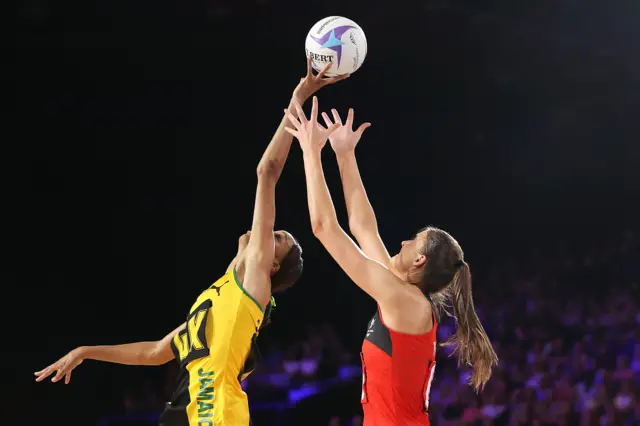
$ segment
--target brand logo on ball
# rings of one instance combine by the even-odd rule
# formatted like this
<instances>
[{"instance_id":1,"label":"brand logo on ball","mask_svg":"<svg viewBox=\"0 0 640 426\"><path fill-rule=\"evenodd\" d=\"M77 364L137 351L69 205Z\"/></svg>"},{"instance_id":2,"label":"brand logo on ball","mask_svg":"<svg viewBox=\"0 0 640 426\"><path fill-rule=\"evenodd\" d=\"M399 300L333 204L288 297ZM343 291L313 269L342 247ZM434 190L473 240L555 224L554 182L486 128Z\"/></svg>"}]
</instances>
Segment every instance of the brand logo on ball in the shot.
<instances>
[{"instance_id":1,"label":"brand logo on ball","mask_svg":"<svg viewBox=\"0 0 640 426\"><path fill-rule=\"evenodd\" d=\"M312 36L310 37L323 48L327 48L332 50L336 52L337 56L337 66L341 65L340 64L342 53L342 45L345 45L341 40L344 33L350 29L357 28L353 26L340 26L333 29L329 32L319 38Z\"/></svg>"}]
</instances>

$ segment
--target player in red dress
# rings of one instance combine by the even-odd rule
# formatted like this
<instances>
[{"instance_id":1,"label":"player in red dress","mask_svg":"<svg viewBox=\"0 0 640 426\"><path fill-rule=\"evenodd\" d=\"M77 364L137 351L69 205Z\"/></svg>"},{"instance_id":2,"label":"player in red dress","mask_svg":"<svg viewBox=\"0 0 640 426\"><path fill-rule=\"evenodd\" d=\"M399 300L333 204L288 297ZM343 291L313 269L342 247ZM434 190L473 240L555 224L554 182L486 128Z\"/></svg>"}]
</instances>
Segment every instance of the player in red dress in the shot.
<instances>
[{"instance_id":1,"label":"player in red dress","mask_svg":"<svg viewBox=\"0 0 640 426\"><path fill-rule=\"evenodd\" d=\"M362 350L363 372L362 400L365 426L428 426L429 392L436 364L436 330L440 313L444 312L444 303L449 299L456 322L456 334L445 344L453 345L460 365L470 365L473 370L470 384L479 392L490 378L492 368L497 362L497 356L474 309L470 271L458 242L446 232L434 227L428 227L418 232L412 239L403 242L399 253L391 258L380 238L376 219L360 177L354 152L356 144L369 124L365 123L353 132L353 109L343 126L337 111L333 110L334 123L323 113L326 128L317 123L318 103L314 97L311 117L307 119L298 104L298 118L286 112L294 128L287 129L298 139L303 150L311 223L314 234L351 279L377 302L379 308L369 324ZM323 172L320 153L328 138L337 156L348 212L350 229L358 242L359 248L339 225Z\"/></svg>"}]
</instances>

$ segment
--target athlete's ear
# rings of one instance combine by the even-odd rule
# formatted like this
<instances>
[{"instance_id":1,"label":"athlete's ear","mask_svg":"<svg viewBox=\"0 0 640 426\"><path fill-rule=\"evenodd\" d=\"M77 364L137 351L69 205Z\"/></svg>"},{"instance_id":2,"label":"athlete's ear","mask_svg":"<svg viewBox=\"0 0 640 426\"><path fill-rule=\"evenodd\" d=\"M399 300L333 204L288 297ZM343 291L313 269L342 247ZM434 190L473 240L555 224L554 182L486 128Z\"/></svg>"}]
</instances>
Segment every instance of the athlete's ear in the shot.
<instances>
[{"instance_id":1,"label":"athlete's ear","mask_svg":"<svg viewBox=\"0 0 640 426\"><path fill-rule=\"evenodd\" d=\"M413 263L413 266L417 268L418 268L426 264L426 256L421 254L417 256Z\"/></svg>"},{"instance_id":2,"label":"athlete's ear","mask_svg":"<svg viewBox=\"0 0 640 426\"><path fill-rule=\"evenodd\" d=\"M280 264L279 263L274 261L271 270L271 276L272 276L276 273L277 273L280 268Z\"/></svg>"}]
</instances>

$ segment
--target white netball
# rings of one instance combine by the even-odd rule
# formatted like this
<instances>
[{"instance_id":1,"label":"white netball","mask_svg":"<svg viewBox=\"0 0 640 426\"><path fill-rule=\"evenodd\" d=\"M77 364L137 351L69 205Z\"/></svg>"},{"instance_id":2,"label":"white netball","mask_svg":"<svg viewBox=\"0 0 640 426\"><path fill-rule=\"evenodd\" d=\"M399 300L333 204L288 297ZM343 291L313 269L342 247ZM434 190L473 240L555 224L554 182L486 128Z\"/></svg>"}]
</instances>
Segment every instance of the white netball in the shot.
<instances>
[{"instance_id":1,"label":"white netball","mask_svg":"<svg viewBox=\"0 0 640 426\"><path fill-rule=\"evenodd\" d=\"M321 70L327 63L332 62L332 66L326 75L333 76L353 73L359 69L364 61L367 53L367 41L362 28L353 21L344 17L332 16L318 21L311 29L308 34L305 45L306 55L311 57L314 69Z\"/></svg>"}]
</instances>

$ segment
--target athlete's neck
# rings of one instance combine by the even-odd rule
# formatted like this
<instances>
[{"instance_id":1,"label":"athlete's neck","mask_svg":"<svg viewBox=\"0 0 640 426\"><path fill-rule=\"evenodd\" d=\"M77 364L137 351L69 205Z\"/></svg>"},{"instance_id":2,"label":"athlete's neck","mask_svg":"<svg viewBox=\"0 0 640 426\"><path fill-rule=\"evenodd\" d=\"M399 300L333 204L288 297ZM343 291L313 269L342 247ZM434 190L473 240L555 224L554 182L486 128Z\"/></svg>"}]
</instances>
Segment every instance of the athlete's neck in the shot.
<instances>
[{"instance_id":1,"label":"athlete's neck","mask_svg":"<svg viewBox=\"0 0 640 426\"><path fill-rule=\"evenodd\" d=\"M240 246L236 255L229 265L226 271L227 273L234 269L235 267L237 270L238 265L243 262L243 257L246 246L245 244L244 246ZM243 271L244 273L244 269L243 267Z\"/></svg>"},{"instance_id":2,"label":"athlete's neck","mask_svg":"<svg viewBox=\"0 0 640 426\"><path fill-rule=\"evenodd\" d=\"M244 277L244 250L240 250L235 257L231 262L228 267L226 271L227 273L235 269L237 278L242 282Z\"/></svg>"}]
</instances>

